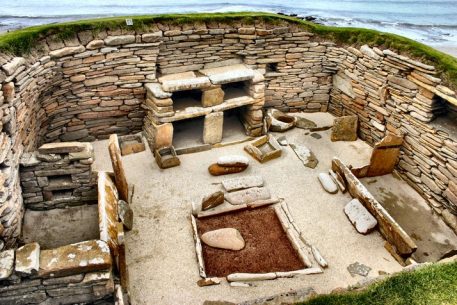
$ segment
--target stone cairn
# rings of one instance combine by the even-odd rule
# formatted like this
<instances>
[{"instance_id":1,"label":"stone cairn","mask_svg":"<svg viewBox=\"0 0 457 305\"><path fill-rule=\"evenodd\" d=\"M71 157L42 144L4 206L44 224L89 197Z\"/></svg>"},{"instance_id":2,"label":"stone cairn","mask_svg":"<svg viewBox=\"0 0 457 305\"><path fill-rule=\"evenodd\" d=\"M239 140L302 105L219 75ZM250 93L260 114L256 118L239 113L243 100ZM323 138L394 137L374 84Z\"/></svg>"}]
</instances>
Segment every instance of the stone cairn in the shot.
<instances>
[{"instance_id":1,"label":"stone cairn","mask_svg":"<svg viewBox=\"0 0 457 305\"><path fill-rule=\"evenodd\" d=\"M42 145L36 152L30 153L24 153L20 162L20 174L23 200L26 208L36 210L45 210L97 202L96 177L92 172L91 167L93 160L93 148L90 143L76 142L67 142L63 143L51 143Z\"/></svg>"}]
</instances>

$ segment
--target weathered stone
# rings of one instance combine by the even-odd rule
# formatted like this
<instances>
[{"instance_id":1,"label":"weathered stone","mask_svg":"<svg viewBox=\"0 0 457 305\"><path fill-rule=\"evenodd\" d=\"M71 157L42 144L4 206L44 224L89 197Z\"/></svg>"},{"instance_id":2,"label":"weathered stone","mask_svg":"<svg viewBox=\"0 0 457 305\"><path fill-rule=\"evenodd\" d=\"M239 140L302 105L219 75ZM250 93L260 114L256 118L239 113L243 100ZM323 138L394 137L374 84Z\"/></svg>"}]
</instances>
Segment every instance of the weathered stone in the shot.
<instances>
[{"instance_id":1,"label":"weathered stone","mask_svg":"<svg viewBox=\"0 0 457 305\"><path fill-rule=\"evenodd\" d=\"M249 80L254 78L254 71L246 66L241 64L237 65L212 68L206 69L199 71L204 75L208 76L213 84L222 84L242 81Z\"/></svg>"},{"instance_id":2,"label":"weathered stone","mask_svg":"<svg viewBox=\"0 0 457 305\"><path fill-rule=\"evenodd\" d=\"M119 247L118 236L118 229L117 227L119 212L118 204L119 200L119 196L116 188L108 173L101 171L98 174L97 184L98 188L98 215L99 223L100 239L107 244L113 254L117 255Z\"/></svg>"},{"instance_id":3,"label":"weathered stone","mask_svg":"<svg viewBox=\"0 0 457 305\"><path fill-rule=\"evenodd\" d=\"M14 57L12 60L2 66L2 69L5 71L6 75L10 76L11 75L15 73L18 68L26 64L26 60L22 57Z\"/></svg>"},{"instance_id":4,"label":"weathered stone","mask_svg":"<svg viewBox=\"0 0 457 305\"><path fill-rule=\"evenodd\" d=\"M263 163L271 160L280 157L282 153L282 149L274 136L266 135L252 142L244 147L244 150L260 162Z\"/></svg>"},{"instance_id":5,"label":"weathered stone","mask_svg":"<svg viewBox=\"0 0 457 305\"><path fill-rule=\"evenodd\" d=\"M108 36L108 37L104 39L105 44L109 46L113 46L118 45L133 43L135 42L135 36L133 35L122 35L118 36Z\"/></svg>"},{"instance_id":6,"label":"weathered stone","mask_svg":"<svg viewBox=\"0 0 457 305\"><path fill-rule=\"evenodd\" d=\"M180 161L173 146L168 146L170 147L165 147L158 149L155 150L154 154L156 161L160 168L164 169L167 168L178 166L180 165Z\"/></svg>"},{"instance_id":7,"label":"weathered stone","mask_svg":"<svg viewBox=\"0 0 457 305\"><path fill-rule=\"evenodd\" d=\"M170 98L172 95L172 93L167 92L163 91L162 87L160 84L154 83L148 83L144 85L144 86L148 94L149 94L157 98L162 99Z\"/></svg>"},{"instance_id":8,"label":"weathered stone","mask_svg":"<svg viewBox=\"0 0 457 305\"><path fill-rule=\"evenodd\" d=\"M371 270L371 268L365 265L358 262L355 262L347 267L347 270L353 275L360 275L365 277L368 276L368 275Z\"/></svg>"},{"instance_id":9,"label":"weathered stone","mask_svg":"<svg viewBox=\"0 0 457 305\"><path fill-rule=\"evenodd\" d=\"M336 89L340 90L347 95L352 98L355 98L356 96L352 87L352 84L350 79L344 76L346 75L343 74L335 74L333 77L333 88Z\"/></svg>"},{"instance_id":10,"label":"weathered stone","mask_svg":"<svg viewBox=\"0 0 457 305\"><path fill-rule=\"evenodd\" d=\"M342 116L344 117L335 118L333 128L332 126L331 141L353 141L357 140L357 134L358 116Z\"/></svg>"},{"instance_id":11,"label":"weathered stone","mask_svg":"<svg viewBox=\"0 0 457 305\"><path fill-rule=\"evenodd\" d=\"M268 189L264 187L254 187L247 189L241 190L229 193L225 195L225 199L231 204L236 205L248 204L255 201L270 199L271 195Z\"/></svg>"},{"instance_id":12,"label":"weathered stone","mask_svg":"<svg viewBox=\"0 0 457 305\"><path fill-rule=\"evenodd\" d=\"M224 112L213 112L213 113L207 114L204 119L203 134L203 142L206 144L213 144L220 143L222 139L223 131Z\"/></svg>"},{"instance_id":13,"label":"weathered stone","mask_svg":"<svg viewBox=\"0 0 457 305\"><path fill-rule=\"evenodd\" d=\"M338 192L338 188L337 186L331 177L328 173L321 173L318 175L318 179L325 191L331 194L335 194Z\"/></svg>"},{"instance_id":14,"label":"weathered stone","mask_svg":"<svg viewBox=\"0 0 457 305\"><path fill-rule=\"evenodd\" d=\"M263 178L260 176L246 176L242 177L224 180L222 182L222 186L229 192L245 189L255 187L262 187L264 183Z\"/></svg>"},{"instance_id":15,"label":"weathered stone","mask_svg":"<svg viewBox=\"0 0 457 305\"><path fill-rule=\"evenodd\" d=\"M224 167L247 167L249 164L249 160L247 157L239 155L229 155L225 156L222 156L217 159L217 164Z\"/></svg>"},{"instance_id":16,"label":"weathered stone","mask_svg":"<svg viewBox=\"0 0 457 305\"><path fill-rule=\"evenodd\" d=\"M218 176L223 175L237 173L244 171L247 167L248 166L220 166L219 164L215 163L211 165L210 165L208 169L209 173L214 176Z\"/></svg>"},{"instance_id":17,"label":"weathered stone","mask_svg":"<svg viewBox=\"0 0 457 305\"><path fill-rule=\"evenodd\" d=\"M85 47L83 46L76 46L74 47L67 47L51 51L49 54L51 57L52 58L58 58L83 52L85 49Z\"/></svg>"},{"instance_id":18,"label":"weathered stone","mask_svg":"<svg viewBox=\"0 0 457 305\"><path fill-rule=\"evenodd\" d=\"M12 273L14 269L15 254L14 250L6 250L0 252L0 280L3 280L8 278Z\"/></svg>"},{"instance_id":19,"label":"weathered stone","mask_svg":"<svg viewBox=\"0 0 457 305\"><path fill-rule=\"evenodd\" d=\"M200 279L197 283L198 286L201 287L209 286L214 285L219 285L221 282L222 281L218 278L215 277L211 278L206 278Z\"/></svg>"},{"instance_id":20,"label":"weathered stone","mask_svg":"<svg viewBox=\"0 0 457 305\"><path fill-rule=\"evenodd\" d=\"M287 115L280 111L275 109L270 109L267 114L267 118L269 126L269 130L273 131L274 132L283 132L288 130L294 127L297 120L297 119L298 118Z\"/></svg>"},{"instance_id":21,"label":"weathered stone","mask_svg":"<svg viewBox=\"0 0 457 305\"><path fill-rule=\"evenodd\" d=\"M94 41L90 41L86 46L86 47L88 50L97 49L103 47L105 44L103 40L92 40Z\"/></svg>"},{"instance_id":22,"label":"weathered stone","mask_svg":"<svg viewBox=\"0 0 457 305\"><path fill-rule=\"evenodd\" d=\"M122 161L121 155L118 138L117 134L112 134L109 139L108 148L114 173L116 187L119 193L119 198L127 202L129 201L128 190L128 185Z\"/></svg>"},{"instance_id":23,"label":"weathered stone","mask_svg":"<svg viewBox=\"0 0 457 305\"><path fill-rule=\"evenodd\" d=\"M20 274L27 275L31 275L37 273L39 269L40 257L40 245L35 242L24 245L16 250L16 256L15 271Z\"/></svg>"},{"instance_id":24,"label":"weathered stone","mask_svg":"<svg viewBox=\"0 0 457 305\"><path fill-rule=\"evenodd\" d=\"M363 234L367 234L371 232L376 227L377 223L376 219L372 216L366 208L362 205L358 199L353 199L345 206L344 211L348 218L354 226L359 233Z\"/></svg>"},{"instance_id":25,"label":"weathered stone","mask_svg":"<svg viewBox=\"0 0 457 305\"><path fill-rule=\"evenodd\" d=\"M303 129L310 129L315 128L317 127L316 123L312 121L302 117L296 117L296 120L295 127Z\"/></svg>"},{"instance_id":26,"label":"weathered stone","mask_svg":"<svg viewBox=\"0 0 457 305\"><path fill-rule=\"evenodd\" d=\"M81 142L59 142L57 143L50 143L44 144L38 148L38 152L42 154L57 154L70 153L81 152L85 150L86 148L86 144Z\"/></svg>"},{"instance_id":27,"label":"weathered stone","mask_svg":"<svg viewBox=\"0 0 457 305\"><path fill-rule=\"evenodd\" d=\"M412 90L414 90L418 89L418 86L414 83L405 78L398 77L391 75L390 74L387 78L389 82L390 82L399 86Z\"/></svg>"},{"instance_id":28,"label":"weathered stone","mask_svg":"<svg viewBox=\"0 0 457 305\"><path fill-rule=\"evenodd\" d=\"M87 142L80 143L86 147L82 150L83 151L69 153L69 160L73 161L78 160L83 160L91 158L94 158L94 150L92 144Z\"/></svg>"},{"instance_id":29,"label":"weathered stone","mask_svg":"<svg viewBox=\"0 0 457 305\"><path fill-rule=\"evenodd\" d=\"M133 211L128 203L123 200L119 200L118 203L118 214L119 218L123 225L124 225L125 229L130 230L133 228Z\"/></svg>"},{"instance_id":30,"label":"weathered stone","mask_svg":"<svg viewBox=\"0 0 457 305\"><path fill-rule=\"evenodd\" d=\"M5 98L7 102L11 102L14 99L15 95L15 87L13 82L9 82L4 84L3 83L2 89L4 97Z\"/></svg>"},{"instance_id":31,"label":"weathered stone","mask_svg":"<svg viewBox=\"0 0 457 305\"><path fill-rule=\"evenodd\" d=\"M215 207L218 206L224 202L224 194L222 191L218 191L204 197L202 200L202 210L207 210Z\"/></svg>"},{"instance_id":32,"label":"weathered stone","mask_svg":"<svg viewBox=\"0 0 457 305\"><path fill-rule=\"evenodd\" d=\"M224 92L220 87L218 87L214 88L204 89L202 93L202 103L203 107L209 107L221 104L224 100L225 93Z\"/></svg>"},{"instance_id":33,"label":"weathered stone","mask_svg":"<svg viewBox=\"0 0 457 305\"><path fill-rule=\"evenodd\" d=\"M202 234L201 239L206 245L216 248L231 250L238 251L245 247L245 242L243 238L238 230L233 228L223 228L216 230L210 231Z\"/></svg>"},{"instance_id":34,"label":"weathered stone","mask_svg":"<svg viewBox=\"0 0 457 305\"><path fill-rule=\"evenodd\" d=\"M47 250L42 250L40 254L40 269L38 275L43 278L50 277L58 277L81 273L91 272L109 269L112 265L111 257L108 245L104 242L99 240L91 240L73 244L67 245L59 248Z\"/></svg>"},{"instance_id":35,"label":"weathered stone","mask_svg":"<svg viewBox=\"0 0 457 305\"><path fill-rule=\"evenodd\" d=\"M302 145L298 145L291 143L290 146L294 151L299 159L302 161L305 166L311 168L315 168L317 165L319 161L318 160L312 151L306 147Z\"/></svg>"}]
</instances>

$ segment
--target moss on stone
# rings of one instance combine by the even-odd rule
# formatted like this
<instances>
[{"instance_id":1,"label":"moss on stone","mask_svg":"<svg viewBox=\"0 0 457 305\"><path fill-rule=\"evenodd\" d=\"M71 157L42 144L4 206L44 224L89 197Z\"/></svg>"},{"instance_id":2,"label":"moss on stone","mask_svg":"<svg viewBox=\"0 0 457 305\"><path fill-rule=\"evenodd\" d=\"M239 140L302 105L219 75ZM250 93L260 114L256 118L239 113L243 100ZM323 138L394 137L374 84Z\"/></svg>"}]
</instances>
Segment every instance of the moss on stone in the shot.
<instances>
[{"instance_id":1,"label":"moss on stone","mask_svg":"<svg viewBox=\"0 0 457 305\"><path fill-rule=\"evenodd\" d=\"M187 14L172 14L137 16L128 16L85 20L56 24L50 24L25 28L0 35L0 51L21 55L29 53L40 39L49 35L55 35L59 38L65 39L74 36L77 32L89 30L95 32L112 29L139 30L144 29L155 23L181 24L199 22L222 22L226 23L241 22L245 24L252 24L263 21L273 24L280 24L286 22L296 25L308 31L341 45L360 46L364 44L381 48L388 48L426 63L434 65L445 82L455 89L457 88L457 59L416 41L398 35L367 29L343 27L335 27L320 25L292 17L270 13L254 12L238 12L234 13L209 13ZM125 18L131 18L134 26L126 26Z\"/></svg>"}]
</instances>

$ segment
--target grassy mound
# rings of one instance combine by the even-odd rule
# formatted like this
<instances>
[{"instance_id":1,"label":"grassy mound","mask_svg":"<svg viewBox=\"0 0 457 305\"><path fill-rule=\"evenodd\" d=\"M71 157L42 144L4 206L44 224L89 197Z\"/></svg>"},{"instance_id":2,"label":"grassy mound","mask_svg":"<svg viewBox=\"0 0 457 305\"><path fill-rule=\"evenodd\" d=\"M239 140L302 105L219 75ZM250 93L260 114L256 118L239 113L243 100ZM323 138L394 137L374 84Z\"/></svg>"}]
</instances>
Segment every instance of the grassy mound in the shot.
<instances>
[{"instance_id":1,"label":"grassy mound","mask_svg":"<svg viewBox=\"0 0 457 305\"><path fill-rule=\"evenodd\" d=\"M412 272L404 272L375 284L360 292L351 292L339 294L325 295L319 296L300 305L452 305L457 304L457 262L452 263L431 265Z\"/></svg>"},{"instance_id":2,"label":"grassy mound","mask_svg":"<svg viewBox=\"0 0 457 305\"><path fill-rule=\"evenodd\" d=\"M174 24L178 24L209 21L230 23L240 21L247 24L262 21L278 24L282 22L288 22L296 25L323 38L333 41L341 45L359 46L365 44L382 48L388 48L435 66L444 80L453 88L457 88L457 59L423 44L401 36L367 29L324 26L291 17L269 13L247 12L237 13L211 13L189 14L173 14L103 18L30 27L0 35L0 50L18 55L29 53L40 38L49 35L55 35L63 39L71 36L78 32L88 30L96 32L101 30L122 28L139 29L145 28L149 25L158 22L164 22ZM125 23L125 18L132 18L133 26L128 27Z\"/></svg>"}]
</instances>

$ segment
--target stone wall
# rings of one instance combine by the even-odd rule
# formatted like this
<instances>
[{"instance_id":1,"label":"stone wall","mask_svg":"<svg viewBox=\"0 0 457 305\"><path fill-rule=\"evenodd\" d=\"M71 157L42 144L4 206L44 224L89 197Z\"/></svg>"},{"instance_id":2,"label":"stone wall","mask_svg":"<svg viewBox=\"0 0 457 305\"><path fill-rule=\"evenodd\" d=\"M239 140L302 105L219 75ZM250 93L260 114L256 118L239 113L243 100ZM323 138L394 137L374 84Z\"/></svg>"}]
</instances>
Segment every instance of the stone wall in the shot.
<instances>
[{"instance_id":1,"label":"stone wall","mask_svg":"<svg viewBox=\"0 0 457 305\"><path fill-rule=\"evenodd\" d=\"M356 114L359 119L359 136L370 143L378 142L388 131L405 135L401 151L400 161L397 168L402 177L415 189L427 199L438 213L444 213L445 219L453 214L457 215L457 188L455 182L457 178L457 102L456 93L443 85L434 67L397 54L389 50L383 50L363 46L359 49L351 48L331 48L328 53L329 60L335 63L339 72L334 76L329 111L336 115Z\"/></svg>"},{"instance_id":2,"label":"stone wall","mask_svg":"<svg viewBox=\"0 0 457 305\"><path fill-rule=\"evenodd\" d=\"M97 203L96 176L92 171L91 166L94 160L93 146L89 143L79 142L66 142L64 143L50 143L40 146L37 151L23 154L20 163L20 176L22 191L22 197L26 209L41 210L45 210L70 206Z\"/></svg>"},{"instance_id":3,"label":"stone wall","mask_svg":"<svg viewBox=\"0 0 457 305\"><path fill-rule=\"evenodd\" d=\"M0 53L0 246L12 247L20 233L23 206L19 180L19 160L24 152L33 152L43 143L63 141L91 141L98 138L107 138L110 133L124 134L135 133L143 129L145 111L142 107L146 97L145 83L158 83L158 77L165 74L199 70L211 63L222 65L242 63L253 69L262 71L265 77L265 106L278 108L285 111L330 111L335 114L356 113L360 119L360 136L371 143L381 138L386 129L407 132L399 169L417 189L428 197L439 212L443 206L454 212L457 191L449 182L457 176L455 135L428 122L444 110L453 108L445 101L456 100L455 92L443 87L434 74L434 68L389 52L365 47L359 49L341 47L305 31L298 25L288 23L284 20L269 24L262 21L246 24L234 20L230 23L214 22L194 22L177 25L159 23L145 26L138 30L129 29L84 31L63 39L57 35L42 37L31 54L20 57Z\"/></svg>"},{"instance_id":4,"label":"stone wall","mask_svg":"<svg viewBox=\"0 0 457 305\"><path fill-rule=\"evenodd\" d=\"M41 250L39 244L35 243L27 244L15 250L7 250L0 252L0 303L5 305L36 304L64 304L95 303L106 300L103 304L113 304L114 280L112 272L112 261L107 244L99 240L91 240L54 249Z\"/></svg>"}]
</instances>

